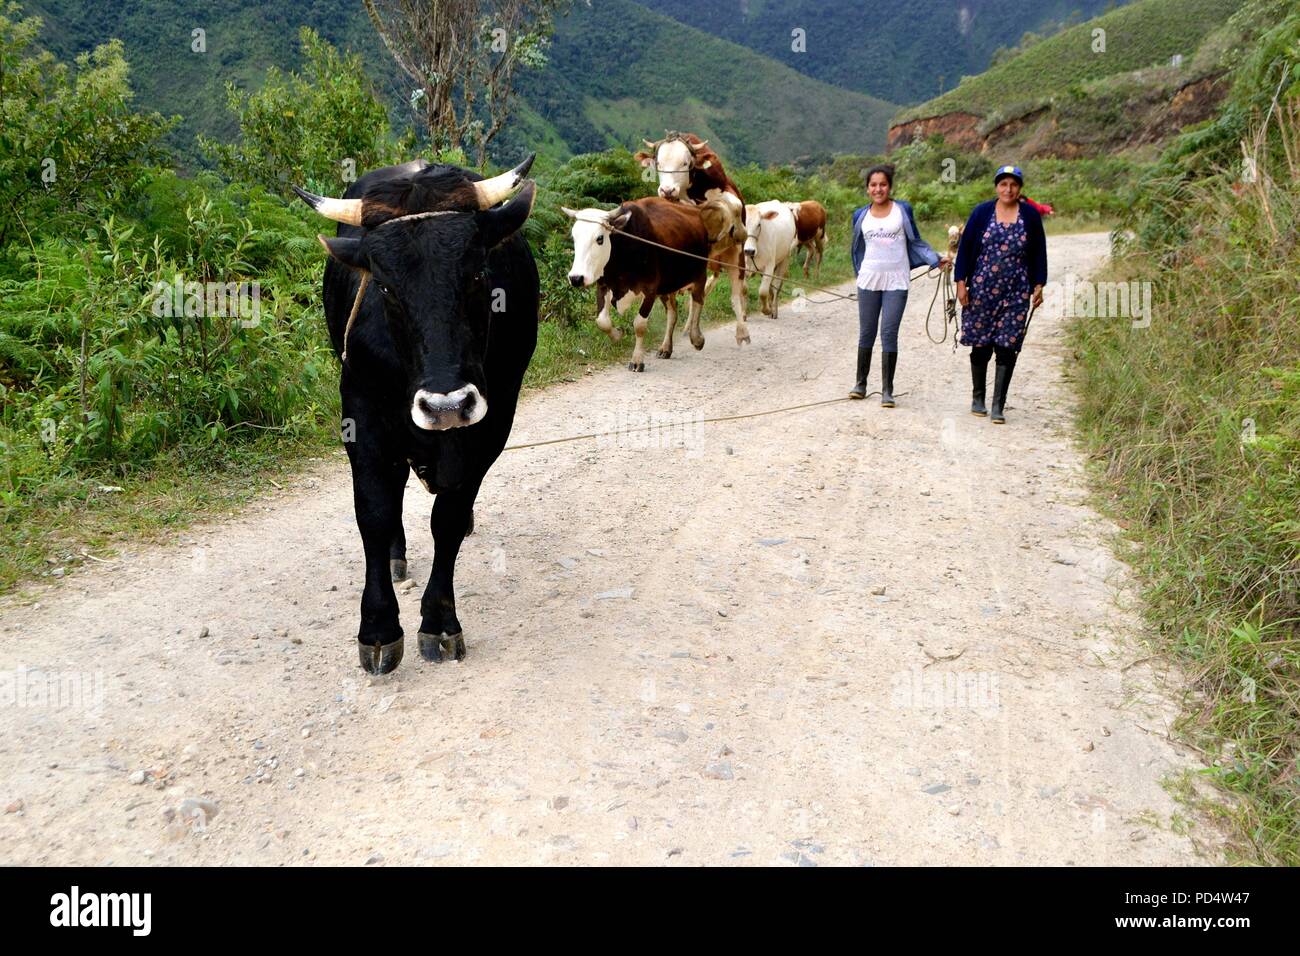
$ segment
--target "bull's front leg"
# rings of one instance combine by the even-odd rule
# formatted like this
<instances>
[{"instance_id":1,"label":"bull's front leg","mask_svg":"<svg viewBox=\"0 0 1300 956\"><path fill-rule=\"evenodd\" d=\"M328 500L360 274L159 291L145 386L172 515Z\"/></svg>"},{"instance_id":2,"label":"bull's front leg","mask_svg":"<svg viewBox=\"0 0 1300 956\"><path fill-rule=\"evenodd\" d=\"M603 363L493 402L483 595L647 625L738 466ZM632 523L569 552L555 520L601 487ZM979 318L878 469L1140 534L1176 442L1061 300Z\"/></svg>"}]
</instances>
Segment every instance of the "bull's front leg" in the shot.
<instances>
[{"instance_id":1,"label":"bull's front leg","mask_svg":"<svg viewBox=\"0 0 1300 956\"><path fill-rule=\"evenodd\" d=\"M428 661L439 662L452 658L458 661L465 657L465 646L462 628L456 613L454 587L454 570L460 547L472 524L473 505L480 485L476 483L455 491L438 492L431 514L431 530L434 541L434 556L431 574L421 602L422 620L418 637L421 656Z\"/></svg>"},{"instance_id":2,"label":"bull's front leg","mask_svg":"<svg viewBox=\"0 0 1300 956\"><path fill-rule=\"evenodd\" d=\"M634 320L635 342L634 351L628 369L638 372L644 372L644 339L648 326L648 318L654 306L655 298L654 294L646 294L641 303Z\"/></svg>"},{"instance_id":3,"label":"bull's front leg","mask_svg":"<svg viewBox=\"0 0 1300 956\"><path fill-rule=\"evenodd\" d=\"M400 626L398 604L393 587L391 559L392 549L401 532L402 491L409 469L405 460L389 461L378 447L361 444L365 438L347 445L351 464L356 520L362 538L365 560L365 582L361 602L361 618L357 638L361 666L371 674L385 674L395 669L402 660L404 636ZM366 430L358 427L358 436L364 436Z\"/></svg>"},{"instance_id":4,"label":"bull's front leg","mask_svg":"<svg viewBox=\"0 0 1300 956\"><path fill-rule=\"evenodd\" d=\"M609 315L610 307L613 297L612 290L603 285L597 285L597 299L598 313L595 320L598 328L606 334L613 343L619 341L623 335L622 330L615 328Z\"/></svg>"},{"instance_id":5,"label":"bull's front leg","mask_svg":"<svg viewBox=\"0 0 1300 956\"><path fill-rule=\"evenodd\" d=\"M698 350L702 349L705 343L704 337L700 330L700 321L704 300L704 294L698 285L692 289L691 298L688 310L688 319L687 326L688 336L694 348Z\"/></svg>"},{"instance_id":6,"label":"bull's front leg","mask_svg":"<svg viewBox=\"0 0 1300 956\"><path fill-rule=\"evenodd\" d=\"M729 260L728 273L731 289L731 303L736 320L735 337L738 345L749 344L751 340L747 324L747 294L741 271L741 246L735 248L734 259Z\"/></svg>"},{"instance_id":7,"label":"bull's front leg","mask_svg":"<svg viewBox=\"0 0 1300 956\"><path fill-rule=\"evenodd\" d=\"M397 582L405 580L407 573L407 561L405 536L401 521L399 519L395 535L390 546L390 572L392 581ZM397 507L400 516L407 477L408 467L400 466L394 469L402 472L401 482L398 488L398 496Z\"/></svg>"},{"instance_id":8,"label":"bull's front leg","mask_svg":"<svg viewBox=\"0 0 1300 956\"><path fill-rule=\"evenodd\" d=\"M677 299L676 295L660 297L666 312L666 319L665 336L658 352L660 358L671 358L673 350L673 338L678 316Z\"/></svg>"}]
</instances>

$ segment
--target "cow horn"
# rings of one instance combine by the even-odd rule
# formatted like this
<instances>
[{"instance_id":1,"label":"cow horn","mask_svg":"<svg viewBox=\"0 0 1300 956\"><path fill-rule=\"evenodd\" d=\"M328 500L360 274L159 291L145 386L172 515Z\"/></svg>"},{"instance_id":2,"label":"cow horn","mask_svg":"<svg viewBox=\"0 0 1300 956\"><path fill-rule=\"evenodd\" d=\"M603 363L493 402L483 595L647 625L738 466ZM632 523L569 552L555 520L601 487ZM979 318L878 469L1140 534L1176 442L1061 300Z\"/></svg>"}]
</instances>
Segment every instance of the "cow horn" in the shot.
<instances>
[{"instance_id":1,"label":"cow horn","mask_svg":"<svg viewBox=\"0 0 1300 956\"><path fill-rule=\"evenodd\" d=\"M651 149L656 149L658 145L657 143L643 138L643 141L646 146Z\"/></svg>"},{"instance_id":2,"label":"cow horn","mask_svg":"<svg viewBox=\"0 0 1300 956\"><path fill-rule=\"evenodd\" d=\"M530 154L527 159L513 169L495 177L474 183L480 209L489 209L508 197L523 180L535 159L535 154Z\"/></svg>"},{"instance_id":3,"label":"cow horn","mask_svg":"<svg viewBox=\"0 0 1300 956\"><path fill-rule=\"evenodd\" d=\"M318 196L293 185L292 190L319 214L336 221L358 226L362 224L362 199L340 199Z\"/></svg>"}]
</instances>

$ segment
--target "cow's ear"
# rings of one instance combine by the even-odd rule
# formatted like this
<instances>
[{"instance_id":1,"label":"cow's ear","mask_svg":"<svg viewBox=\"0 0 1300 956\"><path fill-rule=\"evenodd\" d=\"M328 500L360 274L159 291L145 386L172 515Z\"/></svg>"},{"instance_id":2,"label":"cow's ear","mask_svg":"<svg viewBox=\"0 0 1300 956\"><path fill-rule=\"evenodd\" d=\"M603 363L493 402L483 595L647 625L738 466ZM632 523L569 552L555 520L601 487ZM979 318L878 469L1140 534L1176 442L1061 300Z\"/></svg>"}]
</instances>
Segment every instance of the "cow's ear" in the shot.
<instances>
[{"instance_id":1,"label":"cow's ear","mask_svg":"<svg viewBox=\"0 0 1300 956\"><path fill-rule=\"evenodd\" d=\"M629 208L625 208L610 216L607 221L608 227L613 230L620 229L625 226L630 219L633 211Z\"/></svg>"},{"instance_id":2,"label":"cow's ear","mask_svg":"<svg viewBox=\"0 0 1300 956\"><path fill-rule=\"evenodd\" d=\"M778 214L778 211L773 210L769 210L764 212L762 216L763 220L770 220L776 218Z\"/></svg>"},{"instance_id":3,"label":"cow's ear","mask_svg":"<svg viewBox=\"0 0 1300 956\"><path fill-rule=\"evenodd\" d=\"M703 169L707 169L711 168L712 164L712 160L707 159L702 162L698 164L696 168Z\"/></svg>"},{"instance_id":4,"label":"cow's ear","mask_svg":"<svg viewBox=\"0 0 1300 956\"><path fill-rule=\"evenodd\" d=\"M476 214L481 236L486 247L491 249L522 228L531 211L536 193L536 182L529 179L514 197L505 204Z\"/></svg>"},{"instance_id":5,"label":"cow's ear","mask_svg":"<svg viewBox=\"0 0 1300 956\"><path fill-rule=\"evenodd\" d=\"M649 154L643 151L638 151L633 158L637 160L643 168L651 165L653 161L653 157Z\"/></svg>"},{"instance_id":6,"label":"cow's ear","mask_svg":"<svg viewBox=\"0 0 1300 956\"><path fill-rule=\"evenodd\" d=\"M369 262L361 252L362 239L355 237L329 237L318 235L318 240L333 259L350 268L360 271L369 271Z\"/></svg>"}]
</instances>

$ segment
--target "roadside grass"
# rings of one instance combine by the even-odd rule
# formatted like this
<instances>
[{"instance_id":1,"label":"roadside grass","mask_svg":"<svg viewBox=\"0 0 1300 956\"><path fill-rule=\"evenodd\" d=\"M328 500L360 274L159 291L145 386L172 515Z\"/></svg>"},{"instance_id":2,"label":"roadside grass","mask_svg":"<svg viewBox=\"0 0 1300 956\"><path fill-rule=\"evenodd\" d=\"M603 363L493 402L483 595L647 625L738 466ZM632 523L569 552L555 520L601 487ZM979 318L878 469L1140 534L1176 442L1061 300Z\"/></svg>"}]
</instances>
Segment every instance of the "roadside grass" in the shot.
<instances>
[{"instance_id":1,"label":"roadside grass","mask_svg":"<svg viewBox=\"0 0 1300 956\"><path fill-rule=\"evenodd\" d=\"M1295 334L1300 298L1295 282L1294 223L1300 220L1300 105L1283 114L1291 156L1276 156L1258 180L1229 189L1222 177L1182 185L1187 223L1194 224L1187 241L1159 257L1134 249L1117 258L1109 278L1152 282L1156 309L1148 328L1133 328L1127 319L1076 319L1071 328L1081 440L1092 456L1092 475L1106 508L1134 545L1128 556L1143 586L1145 612L1158 645L1191 679L1177 731L1208 763L1202 775L1231 799L1204 798L1187 780L1174 789L1192 807L1224 822L1234 861L1271 865L1300 864L1300 341Z\"/></svg>"},{"instance_id":2,"label":"roadside grass","mask_svg":"<svg viewBox=\"0 0 1300 956\"><path fill-rule=\"evenodd\" d=\"M319 430L289 438L267 433L240 444L221 442L199 447L177 446L125 477L106 469L103 474L81 474L53 479L39 498L26 505L21 522L0 521L0 596L15 590L21 599L24 586L49 578L60 568L64 577L74 575L78 570L113 558L123 546L158 541L197 522L235 513L253 500L290 481L319 458L342 453L333 428L322 421Z\"/></svg>"}]
</instances>

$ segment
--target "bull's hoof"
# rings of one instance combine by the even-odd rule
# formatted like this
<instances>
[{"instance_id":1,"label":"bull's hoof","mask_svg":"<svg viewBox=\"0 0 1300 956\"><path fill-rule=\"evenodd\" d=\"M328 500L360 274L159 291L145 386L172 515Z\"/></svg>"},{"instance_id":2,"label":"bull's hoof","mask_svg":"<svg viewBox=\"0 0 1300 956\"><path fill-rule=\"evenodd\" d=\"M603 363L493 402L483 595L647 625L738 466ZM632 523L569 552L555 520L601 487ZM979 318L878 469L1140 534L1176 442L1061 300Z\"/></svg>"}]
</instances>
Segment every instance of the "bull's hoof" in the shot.
<instances>
[{"instance_id":1,"label":"bull's hoof","mask_svg":"<svg viewBox=\"0 0 1300 956\"><path fill-rule=\"evenodd\" d=\"M659 358L664 359L669 359L673 354L671 350L660 349L657 354Z\"/></svg>"},{"instance_id":2,"label":"bull's hoof","mask_svg":"<svg viewBox=\"0 0 1300 956\"><path fill-rule=\"evenodd\" d=\"M628 365L628 369L635 372L644 372L645 368L644 362L630 362Z\"/></svg>"},{"instance_id":3,"label":"bull's hoof","mask_svg":"<svg viewBox=\"0 0 1300 956\"><path fill-rule=\"evenodd\" d=\"M393 582L399 582L407 578L407 561L404 559L390 559L390 566L391 578Z\"/></svg>"},{"instance_id":4,"label":"bull's hoof","mask_svg":"<svg viewBox=\"0 0 1300 956\"><path fill-rule=\"evenodd\" d=\"M763 305L759 307L762 315L768 316L772 316L772 312L769 306Z\"/></svg>"},{"instance_id":5,"label":"bull's hoof","mask_svg":"<svg viewBox=\"0 0 1300 956\"><path fill-rule=\"evenodd\" d=\"M358 641L358 648L361 667L372 675L380 675L388 673L397 668L403 658L404 638L400 635L396 640L386 644L376 645L366 644Z\"/></svg>"},{"instance_id":6,"label":"bull's hoof","mask_svg":"<svg viewBox=\"0 0 1300 956\"><path fill-rule=\"evenodd\" d=\"M702 335L698 339L692 338L691 341L692 346L698 351L703 349L706 341Z\"/></svg>"},{"instance_id":7,"label":"bull's hoof","mask_svg":"<svg viewBox=\"0 0 1300 956\"><path fill-rule=\"evenodd\" d=\"M739 331L736 336L736 341L738 346L751 344L751 339L748 332L740 333Z\"/></svg>"},{"instance_id":8,"label":"bull's hoof","mask_svg":"<svg viewBox=\"0 0 1300 956\"><path fill-rule=\"evenodd\" d=\"M466 653L463 633L458 633L451 635L445 633L436 635L420 632L418 636L420 653L424 659L431 662L440 663L450 659L460 661L464 659Z\"/></svg>"}]
</instances>

